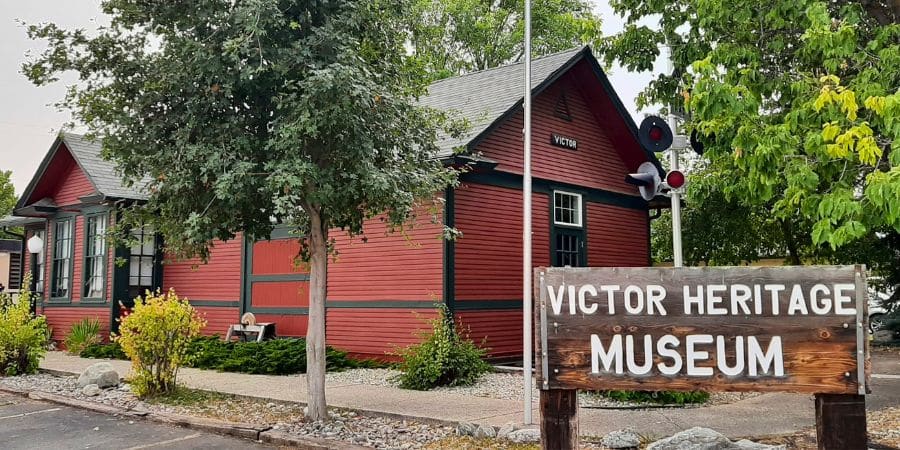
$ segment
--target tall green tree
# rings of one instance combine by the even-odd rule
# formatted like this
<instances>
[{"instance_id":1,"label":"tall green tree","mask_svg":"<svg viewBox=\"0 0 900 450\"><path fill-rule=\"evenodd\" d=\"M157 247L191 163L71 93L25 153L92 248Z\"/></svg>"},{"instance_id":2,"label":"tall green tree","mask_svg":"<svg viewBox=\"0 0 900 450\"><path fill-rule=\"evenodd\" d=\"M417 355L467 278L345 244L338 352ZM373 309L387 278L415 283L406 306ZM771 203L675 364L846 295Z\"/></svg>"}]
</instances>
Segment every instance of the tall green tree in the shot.
<instances>
[{"instance_id":1,"label":"tall green tree","mask_svg":"<svg viewBox=\"0 0 900 450\"><path fill-rule=\"evenodd\" d=\"M676 71L659 75L642 94L639 102L683 105L688 117L685 129L699 132L713 176L693 178L690 182L710 187L697 192L721 192L728 201L751 208L761 208L791 229L791 235L807 238L797 246L800 258L819 259L839 255L842 248L867 242L891 245L890 235L900 232L900 20L900 5L897 1L775 0L768 2L748 2L737 0L679 0L668 2L641 0L615 0L612 7L627 17L629 26L604 44L607 59L619 61L631 70L649 70L662 45L670 46ZM639 20L659 13L660 25L657 29L637 25ZM688 199L694 207L705 208L706 197L698 195ZM888 261L864 261L879 267L899 269ZM900 249L894 249L892 259L897 262Z\"/></svg>"},{"instance_id":2,"label":"tall green tree","mask_svg":"<svg viewBox=\"0 0 900 450\"><path fill-rule=\"evenodd\" d=\"M468 72L487 69L521 60L524 56L524 0L416 0L416 13L410 17L410 45L415 55L434 79L442 78ZM585 0L532 0L533 51L535 55L547 54L586 44L599 45L601 36L601 20L592 10L592 3Z\"/></svg>"},{"instance_id":3,"label":"tall green tree","mask_svg":"<svg viewBox=\"0 0 900 450\"><path fill-rule=\"evenodd\" d=\"M14 207L17 201L14 186L11 180L12 172L9 170L0 170L0 217L11 214Z\"/></svg>"},{"instance_id":4,"label":"tall green tree","mask_svg":"<svg viewBox=\"0 0 900 450\"><path fill-rule=\"evenodd\" d=\"M46 41L49 49L23 66L24 73L38 86L53 82L62 72L75 71L80 83L70 86L63 104L102 141L104 155L116 162L131 183L149 175L149 200L126 211L125 224L149 221L164 235L168 250L179 255L208 255L211 242L244 233L246 239L267 238L276 224L288 224L302 236L303 252L310 265L309 322L307 336L309 419L327 419L324 387L326 274L331 239L328 231L338 227L352 234L361 233L364 221L381 213L393 227L400 227L414 216L416 201L431 202L434 194L455 181L455 173L437 161L435 140L442 118L438 113L416 106L416 97L423 92L422 76L407 59L405 27L413 5L404 0L199 0L187 2L148 2L140 0L106 0L101 4L112 23L92 36L80 30L64 30L53 24L28 27L29 37Z\"/></svg>"}]
</instances>

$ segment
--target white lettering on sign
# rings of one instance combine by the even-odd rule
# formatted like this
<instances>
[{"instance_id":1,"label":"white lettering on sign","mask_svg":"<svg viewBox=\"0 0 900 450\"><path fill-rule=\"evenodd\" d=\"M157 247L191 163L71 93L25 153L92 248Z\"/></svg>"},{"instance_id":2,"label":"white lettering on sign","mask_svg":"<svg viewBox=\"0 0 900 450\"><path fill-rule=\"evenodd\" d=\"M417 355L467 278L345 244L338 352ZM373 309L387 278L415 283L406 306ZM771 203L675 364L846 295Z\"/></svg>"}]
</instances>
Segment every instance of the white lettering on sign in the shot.
<instances>
[{"instance_id":1,"label":"white lettering on sign","mask_svg":"<svg viewBox=\"0 0 900 450\"><path fill-rule=\"evenodd\" d=\"M553 133L551 136L551 144L555 146L566 148L572 150L577 150L577 141L573 138L568 137L560 135Z\"/></svg>"},{"instance_id":2,"label":"white lettering on sign","mask_svg":"<svg viewBox=\"0 0 900 450\"><path fill-rule=\"evenodd\" d=\"M591 348L591 373L596 375L607 373L618 375L632 375L652 375L654 370L663 375L672 376L683 372L686 376L705 377L713 376L717 371L727 376L738 376L745 373L751 378L784 376L784 360L781 336L772 336L764 347L756 336L735 336L732 343L724 336L714 336L707 334L697 334L687 335L684 340L685 351L683 359L678 349L683 343L677 336L667 334L662 336L654 343L652 336L648 334L639 338L631 335L614 334L607 344L595 333L590 336ZM734 350L734 362L730 365L726 357L730 349ZM715 363L710 363L710 346L715 345Z\"/></svg>"},{"instance_id":3,"label":"white lettering on sign","mask_svg":"<svg viewBox=\"0 0 900 450\"><path fill-rule=\"evenodd\" d=\"M854 284L836 284L831 287L822 283L814 285L807 290L798 284L788 286L781 284L749 285L741 284L726 285L718 284L683 286L682 297L684 315L724 316L729 315L826 315L831 314L855 316L858 311L851 306L853 299L845 292L855 290ZM650 315L667 316L666 304L668 294L664 286L653 284L644 286L632 285L563 285L557 286L546 285L553 314L586 315L602 314L616 315L618 303L627 315ZM783 299L787 300L787 311L781 311L780 304ZM606 307L601 310L600 304L605 301Z\"/></svg>"}]
</instances>

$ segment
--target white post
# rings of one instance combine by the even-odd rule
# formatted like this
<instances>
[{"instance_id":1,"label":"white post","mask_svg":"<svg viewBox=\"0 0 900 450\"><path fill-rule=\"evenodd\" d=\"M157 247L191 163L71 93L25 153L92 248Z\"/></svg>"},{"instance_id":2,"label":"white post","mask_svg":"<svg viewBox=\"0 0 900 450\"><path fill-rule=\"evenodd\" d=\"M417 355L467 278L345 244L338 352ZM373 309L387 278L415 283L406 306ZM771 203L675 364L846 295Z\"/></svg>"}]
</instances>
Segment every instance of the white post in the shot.
<instances>
[{"instance_id":1,"label":"white post","mask_svg":"<svg viewBox=\"0 0 900 450\"><path fill-rule=\"evenodd\" d=\"M680 193L673 189L671 193L671 207L673 234L673 263L674 267L682 267L683 263L681 225ZM679 157L678 153L681 149L677 148L673 145L670 149L670 170L679 170ZM676 117L673 111L674 103L669 105L668 124L672 131L673 135L677 135L677 126ZM674 63L672 55L672 47L668 46L667 73L671 75L674 71Z\"/></svg>"},{"instance_id":2,"label":"white post","mask_svg":"<svg viewBox=\"0 0 900 450\"><path fill-rule=\"evenodd\" d=\"M531 0L525 0L525 22L524 105L524 143L523 176L523 281L522 289L523 309L523 325L524 423L528 425L532 424L532 387L533 383L532 364L533 355L532 320L532 221L532 186L531 161Z\"/></svg>"}]
</instances>

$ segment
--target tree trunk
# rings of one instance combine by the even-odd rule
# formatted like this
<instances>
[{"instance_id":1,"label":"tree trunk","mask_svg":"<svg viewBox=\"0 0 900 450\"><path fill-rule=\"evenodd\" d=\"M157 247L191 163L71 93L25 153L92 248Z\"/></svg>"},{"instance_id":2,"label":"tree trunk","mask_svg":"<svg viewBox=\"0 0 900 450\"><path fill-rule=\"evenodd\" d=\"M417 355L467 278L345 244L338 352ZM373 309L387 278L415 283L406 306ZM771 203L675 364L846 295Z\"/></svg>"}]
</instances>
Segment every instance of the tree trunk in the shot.
<instances>
[{"instance_id":1,"label":"tree trunk","mask_svg":"<svg viewBox=\"0 0 900 450\"><path fill-rule=\"evenodd\" d=\"M801 265L802 262L800 258L799 252L793 231L792 223L788 220L781 220L781 226L785 241L789 254L788 262L792 265Z\"/></svg>"},{"instance_id":2,"label":"tree trunk","mask_svg":"<svg viewBox=\"0 0 900 450\"><path fill-rule=\"evenodd\" d=\"M310 290L307 339L307 374L308 408L307 417L311 420L326 420L328 416L326 407L325 386L325 304L327 289L327 246L328 232L320 211L311 207L307 210L310 220L310 235L308 240L310 259Z\"/></svg>"}]
</instances>

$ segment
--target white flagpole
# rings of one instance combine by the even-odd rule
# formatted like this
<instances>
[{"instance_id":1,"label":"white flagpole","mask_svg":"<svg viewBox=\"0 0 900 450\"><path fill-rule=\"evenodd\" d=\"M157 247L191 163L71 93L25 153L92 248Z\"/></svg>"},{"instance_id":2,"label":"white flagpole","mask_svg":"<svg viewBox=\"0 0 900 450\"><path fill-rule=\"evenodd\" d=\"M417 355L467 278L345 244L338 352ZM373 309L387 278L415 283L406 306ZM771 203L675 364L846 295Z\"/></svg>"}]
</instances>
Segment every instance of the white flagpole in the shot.
<instances>
[{"instance_id":1,"label":"white flagpole","mask_svg":"<svg viewBox=\"0 0 900 450\"><path fill-rule=\"evenodd\" d=\"M532 424L532 388L533 384L532 361L533 356L532 321L533 314L532 289L532 188L531 161L531 43L531 0L525 0L525 45L524 116L524 147L523 170L523 283L522 287L523 307L523 336L524 408L524 423L528 425Z\"/></svg>"}]
</instances>

